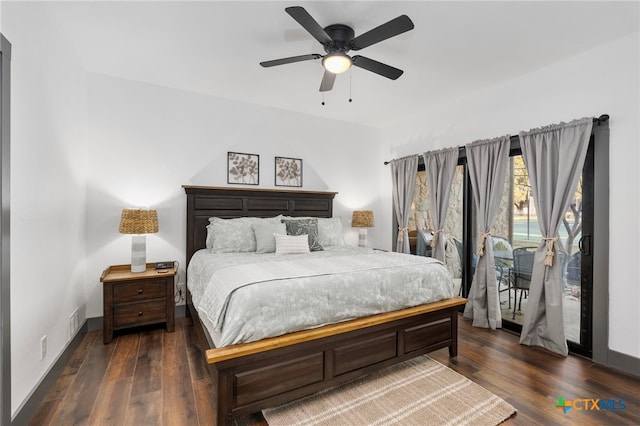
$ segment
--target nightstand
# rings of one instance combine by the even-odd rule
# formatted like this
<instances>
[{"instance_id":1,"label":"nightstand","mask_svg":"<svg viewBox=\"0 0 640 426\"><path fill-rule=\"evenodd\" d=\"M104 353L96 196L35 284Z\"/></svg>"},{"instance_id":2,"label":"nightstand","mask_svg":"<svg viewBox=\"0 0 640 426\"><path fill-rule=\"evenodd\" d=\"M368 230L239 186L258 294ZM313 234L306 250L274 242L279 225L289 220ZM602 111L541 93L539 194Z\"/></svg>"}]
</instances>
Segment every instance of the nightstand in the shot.
<instances>
[{"instance_id":1,"label":"nightstand","mask_svg":"<svg viewBox=\"0 0 640 426\"><path fill-rule=\"evenodd\" d=\"M164 322L168 332L174 332L175 307L173 298L176 267L157 271L152 263L148 263L144 272L134 273L130 271L130 265L116 265L108 267L102 274L100 280L103 284L103 340L105 344L112 342L114 331L139 326Z\"/></svg>"}]
</instances>

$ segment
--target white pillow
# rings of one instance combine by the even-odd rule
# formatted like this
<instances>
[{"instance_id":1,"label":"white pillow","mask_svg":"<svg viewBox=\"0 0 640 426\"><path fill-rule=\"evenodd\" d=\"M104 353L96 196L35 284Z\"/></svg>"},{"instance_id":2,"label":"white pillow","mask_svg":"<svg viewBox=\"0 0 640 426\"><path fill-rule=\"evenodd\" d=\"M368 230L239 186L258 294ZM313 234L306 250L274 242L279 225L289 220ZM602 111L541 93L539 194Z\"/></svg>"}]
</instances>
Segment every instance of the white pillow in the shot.
<instances>
[{"instance_id":1,"label":"white pillow","mask_svg":"<svg viewBox=\"0 0 640 426\"><path fill-rule=\"evenodd\" d=\"M207 238L206 247L217 253L244 252L252 252L256 251L256 241L252 225L260 223L280 223L279 217L268 218L246 217L226 219L215 217L210 217L207 229Z\"/></svg>"},{"instance_id":2,"label":"white pillow","mask_svg":"<svg viewBox=\"0 0 640 426\"><path fill-rule=\"evenodd\" d=\"M346 244L344 240L342 223L340 217L332 217L330 218L318 218L318 231L320 243L323 247L341 246L345 246Z\"/></svg>"},{"instance_id":3,"label":"white pillow","mask_svg":"<svg viewBox=\"0 0 640 426\"><path fill-rule=\"evenodd\" d=\"M256 241L256 253L272 253L276 251L276 243L274 234L286 234L286 227L284 223L258 223L252 225Z\"/></svg>"},{"instance_id":4,"label":"white pillow","mask_svg":"<svg viewBox=\"0 0 640 426\"><path fill-rule=\"evenodd\" d=\"M275 255L296 254L301 254L310 253L308 234L296 235L291 235L274 234L275 243L276 243Z\"/></svg>"}]
</instances>

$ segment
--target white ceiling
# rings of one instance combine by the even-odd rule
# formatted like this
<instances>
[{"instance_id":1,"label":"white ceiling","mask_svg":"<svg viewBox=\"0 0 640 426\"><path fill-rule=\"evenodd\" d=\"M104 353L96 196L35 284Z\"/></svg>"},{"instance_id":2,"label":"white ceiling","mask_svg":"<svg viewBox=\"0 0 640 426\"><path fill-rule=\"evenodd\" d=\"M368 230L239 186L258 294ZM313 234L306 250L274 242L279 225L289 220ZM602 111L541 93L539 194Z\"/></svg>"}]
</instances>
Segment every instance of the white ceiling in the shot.
<instances>
[{"instance_id":1,"label":"white ceiling","mask_svg":"<svg viewBox=\"0 0 640 426\"><path fill-rule=\"evenodd\" d=\"M149 1L55 2L46 3L59 26L68 36L88 71L246 102L373 126L385 126L419 110L427 110L455 98L496 85L639 30L639 2L546 2L422 1L404 2L388 1L244 2L197 1L153 2ZM326 106L321 105L322 96L318 91L322 74L320 60L296 63L266 69L259 66L259 61L311 53L325 53L319 44L283 10L290 5L301 5L323 26L339 23L351 26L358 35L402 14L406 14L414 21L415 29L362 50L357 53L404 70L404 75L393 81L358 68L337 77L333 91L325 95ZM348 103L350 88L354 102Z\"/></svg>"}]
</instances>

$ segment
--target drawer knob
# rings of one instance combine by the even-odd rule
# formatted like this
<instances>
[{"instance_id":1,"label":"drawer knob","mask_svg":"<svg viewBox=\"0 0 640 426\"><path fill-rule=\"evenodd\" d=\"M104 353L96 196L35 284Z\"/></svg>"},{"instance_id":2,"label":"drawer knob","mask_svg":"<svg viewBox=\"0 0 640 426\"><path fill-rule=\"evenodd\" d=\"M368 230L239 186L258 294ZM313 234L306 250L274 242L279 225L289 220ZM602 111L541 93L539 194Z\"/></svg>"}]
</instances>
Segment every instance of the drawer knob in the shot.
<instances>
[{"instance_id":1,"label":"drawer knob","mask_svg":"<svg viewBox=\"0 0 640 426\"><path fill-rule=\"evenodd\" d=\"M138 289L138 294L142 294L143 293L143 289Z\"/></svg>"},{"instance_id":2,"label":"drawer knob","mask_svg":"<svg viewBox=\"0 0 640 426\"><path fill-rule=\"evenodd\" d=\"M141 312L140 310L138 313L139 316L142 316L143 314L142 310Z\"/></svg>"}]
</instances>

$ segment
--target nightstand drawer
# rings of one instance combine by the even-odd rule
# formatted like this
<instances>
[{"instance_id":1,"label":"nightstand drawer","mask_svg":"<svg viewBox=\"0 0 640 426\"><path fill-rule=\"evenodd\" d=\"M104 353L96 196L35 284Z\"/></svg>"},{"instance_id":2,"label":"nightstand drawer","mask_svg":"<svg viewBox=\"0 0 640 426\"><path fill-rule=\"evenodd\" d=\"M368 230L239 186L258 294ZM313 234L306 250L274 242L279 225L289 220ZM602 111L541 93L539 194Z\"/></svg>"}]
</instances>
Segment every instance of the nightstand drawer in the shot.
<instances>
[{"instance_id":1,"label":"nightstand drawer","mask_svg":"<svg viewBox=\"0 0 640 426\"><path fill-rule=\"evenodd\" d=\"M113 320L115 329L136 325L143 325L166 321L167 308L166 307L166 299L147 302L125 304L114 306L114 316Z\"/></svg>"},{"instance_id":2,"label":"nightstand drawer","mask_svg":"<svg viewBox=\"0 0 640 426\"><path fill-rule=\"evenodd\" d=\"M166 297L166 286L164 280L153 280L141 281L119 283L113 287L113 302L116 303L141 301L158 298L162 298Z\"/></svg>"}]
</instances>

